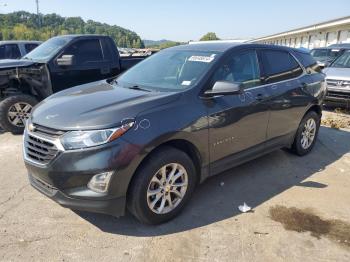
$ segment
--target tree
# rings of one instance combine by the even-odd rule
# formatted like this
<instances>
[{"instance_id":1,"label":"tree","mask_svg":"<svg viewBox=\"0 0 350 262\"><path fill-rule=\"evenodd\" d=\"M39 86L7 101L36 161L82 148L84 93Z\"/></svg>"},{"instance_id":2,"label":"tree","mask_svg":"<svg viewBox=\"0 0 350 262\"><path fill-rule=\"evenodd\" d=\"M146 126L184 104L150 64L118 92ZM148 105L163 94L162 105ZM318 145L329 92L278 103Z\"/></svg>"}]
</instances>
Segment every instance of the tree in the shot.
<instances>
[{"instance_id":1,"label":"tree","mask_svg":"<svg viewBox=\"0 0 350 262\"><path fill-rule=\"evenodd\" d=\"M159 48L162 49L173 47L181 44L180 42L168 41L169 42L165 42L159 45Z\"/></svg>"},{"instance_id":2,"label":"tree","mask_svg":"<svg viewBox=\"0 0 350 262\"><path fill-rule=\"evenodd\" d=\"M202 37L200 40L201 41L209 41L216 40L220 40L216 35L214 32L209 32L203 36Z\"/></svg>"},{"instance_id":3,"label":"tree","mask_svg":"<svg viewBox=\"0 0 350 262\"><path fill-rule=\"evenodd\" d=\"M57 35L68 34L101 34L110 36L120 47L128 47L143 48L144 44L139 35L134 32L118 26L101 23L91 20L85 21L80 17L70 17L66 18L55 14L41 15L42 27L39 29L37 25L37 15L22 11L7 14L0 14L0 35L3 40L47 40L47 39Z\"/></svg>"}]
</instances>

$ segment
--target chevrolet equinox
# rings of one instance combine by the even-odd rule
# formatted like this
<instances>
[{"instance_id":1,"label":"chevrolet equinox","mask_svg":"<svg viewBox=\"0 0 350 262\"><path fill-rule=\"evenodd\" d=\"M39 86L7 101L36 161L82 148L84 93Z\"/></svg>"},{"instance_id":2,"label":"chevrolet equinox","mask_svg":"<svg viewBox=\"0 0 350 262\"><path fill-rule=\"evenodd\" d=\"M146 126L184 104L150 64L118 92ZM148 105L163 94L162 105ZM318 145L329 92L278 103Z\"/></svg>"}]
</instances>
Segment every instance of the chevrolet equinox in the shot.
<instances>
[{"instance_id":1,"label":"chevrolet equinox","mask_svg":"<svg viewBox=\"0 0 350 262\"><path fill-rule=\"evenodd\" d=\"M47 98L36 106L26 124L24 135L24 159L32 186L64 207L119 216L123 215L127 209L142 223L157 224L167 221L179 214L189 200L196 186L207 178L276 149L287 148L301 157L312 150L317 138L322 111L322 102L326 92L324 75L311 55L300 50L268 45L246 44L213 43L180 46L164 50L146 59L116 78L81 85L57 93Z\"/></svg>"}]
</instances>

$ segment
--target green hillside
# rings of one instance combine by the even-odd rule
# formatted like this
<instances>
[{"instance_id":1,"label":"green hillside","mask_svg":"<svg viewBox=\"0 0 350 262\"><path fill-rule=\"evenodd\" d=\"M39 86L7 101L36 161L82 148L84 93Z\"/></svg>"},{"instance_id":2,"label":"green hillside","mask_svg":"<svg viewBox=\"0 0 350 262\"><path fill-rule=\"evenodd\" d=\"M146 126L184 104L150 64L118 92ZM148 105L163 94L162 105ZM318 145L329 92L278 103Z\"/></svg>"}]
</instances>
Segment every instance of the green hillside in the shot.
<instances>
[{"instance_id":1,"label":"green hillside","mask_svg":"<svg viewBox=\"0 0 350 262\"><path fill-rule=\"evenodd\" d=\"M54 14L40 15L40 21L37 15L22 11L19 12L17 12L6 14L0 14L0 40L46 40L56 35L69 34L102 34L111 36L120 47L131 47L140 48L144 47L144 44L140 37L136 33L118 26L101 23L91 20L85 21L80 17L64 17Z\"/></svg>"}]
</instances>

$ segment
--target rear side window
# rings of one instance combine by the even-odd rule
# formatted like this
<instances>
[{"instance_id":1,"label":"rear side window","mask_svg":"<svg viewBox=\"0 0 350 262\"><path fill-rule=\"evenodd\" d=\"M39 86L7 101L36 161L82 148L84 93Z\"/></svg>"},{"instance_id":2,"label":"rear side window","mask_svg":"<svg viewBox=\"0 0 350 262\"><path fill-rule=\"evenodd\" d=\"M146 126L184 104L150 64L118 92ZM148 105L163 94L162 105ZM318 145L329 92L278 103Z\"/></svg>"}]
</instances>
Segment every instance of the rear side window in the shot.
<instances>
[{"instance_id":1,"label":"rear side window","mask_svg":"<svg viewBox=\"0 0 350 262\"><path fill-rule=\"evenodd\" d=\"M6 44L8 45L4 45L0 46L0 59L16 59L21 58L21 54L18 45L14 44Z\"/></svg>"},{"instance_id":2,"label":"rear side window","mask_svg":"<svg viewBox=\"0 0 350 262\"><path fill-rule=\"evenodd\" d=\"M302 52L294 51L294 53L296 57L299 61L305 68L308 74L319 73L321 72L321 69L314 58L313 58L311 54Z\"/></svg>"},{"instance_id":3,"label":"rear side window","mask_svg":"<svg viewBox=\"0 0 350 262\"><path fill-rule=\"evenodd\" d=\"M35 49L38 45L39 44L35 44L29 43L31 44L27 44L23 45L25 46L25 50L27 54L28 53Z\"/></svg>"},{"instance_id":4,"label":"rear side window","mask_svg":"<svg viewBox=\"0 0 350 262\"><path fill-rule=\"evenodd\" d=\"M76 42L71 45L64 51L63 55L74 55L76 63L79 65L83 65L90 62L99 62L103 60L103 57L100 42L98 39L93 39L89 40L81 40Z\"/></svg>"},{"instance_id":5,"label":"rear side window","mask_svg":"<svg viewBox=\"0 0 350 262\"><path fill-rule=\"evenodd\" d=\"M220 81L238 82L242 83L244 88L249 88L257 86L261 84L260 77L259 67L256 53L253 49L249 51L245 51L241 53L234 54L226 60L214 74L213 78L213 82Z\"/></svg>"},{"instance_id":6,"label":"rear side window","mask_svg":"<svg viewBox=\"0 0 350 262\"><path fill-rule=\"evenodd\" d=\"M303 70L298 63L292 56L289 52L277 50L262 50L261 55L262 63L264 70L265 83L273 83L290 79L294 78L302 74Z\"/></svg>"}]
</instances>

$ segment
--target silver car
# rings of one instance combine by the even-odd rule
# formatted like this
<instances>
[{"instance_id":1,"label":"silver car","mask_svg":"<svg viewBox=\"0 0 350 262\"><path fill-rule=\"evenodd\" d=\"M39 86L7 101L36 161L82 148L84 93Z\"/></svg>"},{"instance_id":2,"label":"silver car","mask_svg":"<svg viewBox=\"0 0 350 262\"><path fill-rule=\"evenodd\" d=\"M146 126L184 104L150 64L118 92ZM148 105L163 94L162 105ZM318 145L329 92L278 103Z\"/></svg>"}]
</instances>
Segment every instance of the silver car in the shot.
<instances>
[{"instance_id":1,"label":"silver car","mask_svg":"<svg viewBox=\"0 0 350 262\"><path fill-rule=\"evenodd\" d=\"M339 57L328 67L322 71L326 74L326 78L328 89L327 95L325 101L327 105L336 106L344 106L349 109L350 107L350 51L347 51Z\"/></svg>"}]
</instances>

